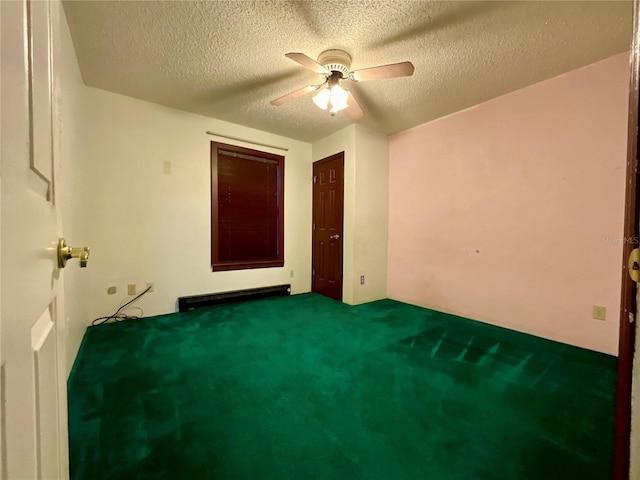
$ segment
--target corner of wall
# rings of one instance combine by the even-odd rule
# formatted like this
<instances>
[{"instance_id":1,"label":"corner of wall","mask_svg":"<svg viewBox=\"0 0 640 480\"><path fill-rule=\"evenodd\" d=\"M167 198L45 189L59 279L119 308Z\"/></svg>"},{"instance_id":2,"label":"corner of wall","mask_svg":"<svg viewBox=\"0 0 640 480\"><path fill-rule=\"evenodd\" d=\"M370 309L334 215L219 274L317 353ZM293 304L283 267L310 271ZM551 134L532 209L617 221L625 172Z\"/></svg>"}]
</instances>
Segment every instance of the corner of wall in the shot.
<instances>
[{"instance_id":1,"label":"corner of wall","mask_svg":"<svg viewBox=\"0 0 640 480\"><path fill-rule=\"evenodd\" d=\"M356 203L355 222L355 247L354 304L358 304L386 298L387 292L388 219L389 207L388 185L389 165L389 137L385 135L360 125L356 125L356 138L355 199ZM364 285L360 282L364 275Z\"/></svg>"}]
</instances>

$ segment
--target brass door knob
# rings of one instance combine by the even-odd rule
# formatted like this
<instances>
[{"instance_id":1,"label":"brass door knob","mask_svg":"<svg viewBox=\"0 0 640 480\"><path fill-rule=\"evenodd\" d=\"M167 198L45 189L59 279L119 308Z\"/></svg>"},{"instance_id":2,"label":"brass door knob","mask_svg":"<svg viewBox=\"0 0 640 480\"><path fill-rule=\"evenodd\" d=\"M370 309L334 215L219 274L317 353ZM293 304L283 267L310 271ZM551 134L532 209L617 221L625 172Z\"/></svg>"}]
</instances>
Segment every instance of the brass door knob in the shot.
<instances>
[{"instance_id":1,"label":"brass door knob","mask_svg":"<svg viewBox=\"0 0 640 480\"><path fill-rule=\"evenodd\" d=\"M58 264L59 268L65 268L68 259L75 258L79 259L80 268L85 268L87 265L90 252L89 247L73 247L67 246L64 238L59 238L57 253L58 257Z\"/></svg>"},{"instance_id":2,"label":"brass door knob","mask_svg":"<svg viewBox=\"0 0 640 480\"><path fill-rule=\"evenodd\" d=\"M338 234L334 234L336 235L332 235L328 238L333 239L335 239L336 240L340 238L340 235Z\"/></svg>"}]
</instances>

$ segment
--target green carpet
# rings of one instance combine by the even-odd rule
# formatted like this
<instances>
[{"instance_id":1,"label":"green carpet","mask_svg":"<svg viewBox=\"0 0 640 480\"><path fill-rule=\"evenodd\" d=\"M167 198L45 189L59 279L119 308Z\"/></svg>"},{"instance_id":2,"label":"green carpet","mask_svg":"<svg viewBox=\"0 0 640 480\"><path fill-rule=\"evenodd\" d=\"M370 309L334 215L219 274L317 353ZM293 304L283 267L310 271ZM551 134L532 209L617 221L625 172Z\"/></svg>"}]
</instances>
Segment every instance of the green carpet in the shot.
<instances>
[{"instance_id":1,"label":"green carpet","mask_svg":"<svg viewBox=\"0 0 640 480\"><path fill-rule=\"evenodd\" d=\"M73 480L129 479L353 480L606 479L611 475L616 358L574 347L389 300L351 307L314 294L303 294L88 328L69 380L70 461Z\"/></svg>"}]
</instances>

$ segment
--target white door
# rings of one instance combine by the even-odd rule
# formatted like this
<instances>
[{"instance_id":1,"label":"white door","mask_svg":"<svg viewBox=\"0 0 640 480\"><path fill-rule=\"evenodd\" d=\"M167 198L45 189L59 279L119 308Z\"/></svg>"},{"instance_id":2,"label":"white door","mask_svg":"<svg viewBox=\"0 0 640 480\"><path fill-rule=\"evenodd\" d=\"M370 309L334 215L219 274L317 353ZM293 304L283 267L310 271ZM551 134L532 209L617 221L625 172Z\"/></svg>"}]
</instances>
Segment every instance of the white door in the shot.
<instances>
[{"instance_id":1,"label":"white door","mask_svg":"<svg viewBox=\"0 0 640 480\"><path fill-rule=\"evenodd\" d=\"M0 422L2 449L0 476L5 479L55 479L68 477L68 461L66 413L66 382L63 363L65 356L63 338L56 322L65 320L62 310L63 297L56 253L60 227L59 213L56 203L56 148L57 134L52 127L56 122L52 105L52 14L49 0L0 1L1 51L0 207L1 253L0 313L1 357L0 383L1 387Z\"/></svg>"}]
</instances>

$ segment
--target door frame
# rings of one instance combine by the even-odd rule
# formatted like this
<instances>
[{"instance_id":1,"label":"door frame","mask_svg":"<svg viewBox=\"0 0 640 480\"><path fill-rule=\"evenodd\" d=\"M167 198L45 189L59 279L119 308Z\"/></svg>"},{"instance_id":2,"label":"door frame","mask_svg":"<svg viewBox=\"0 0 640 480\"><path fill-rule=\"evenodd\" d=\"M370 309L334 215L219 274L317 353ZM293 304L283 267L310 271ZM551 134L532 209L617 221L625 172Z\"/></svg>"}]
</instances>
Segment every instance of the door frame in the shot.
<instances>
[{"instance_id":1,"label":"door frame","mask_svg":"<svg viewBox=\"0 0 640 480\"><path fill-rule=\"evenodd\" d=\"M631 413L632 382L637 322L637 287L629 275L628 259L632 250L639 247L638 243L640 222L640 199L638 161L638 114L640 94L640 37L639 0L633 0L633 32L630 57L630 68L629 103L627 154L624 226L621 295L619 339L615 417L615 429L613 475L613 480L626 480L630 477Z\"/></svg>"}]
</instances>

